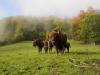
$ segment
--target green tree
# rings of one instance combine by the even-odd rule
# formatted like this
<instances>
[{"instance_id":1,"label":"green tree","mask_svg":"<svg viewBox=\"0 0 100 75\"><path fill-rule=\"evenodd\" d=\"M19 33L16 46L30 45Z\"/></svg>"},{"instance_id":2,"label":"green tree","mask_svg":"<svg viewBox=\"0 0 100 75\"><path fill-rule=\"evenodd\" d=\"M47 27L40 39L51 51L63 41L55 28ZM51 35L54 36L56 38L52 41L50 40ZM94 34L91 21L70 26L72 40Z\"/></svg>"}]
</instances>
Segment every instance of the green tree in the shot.
<instances>
[{"instance_id":1,"label":"green tree","mask_svg":"<svg viewBox=\"0 0 100 75\"><path fill-rule=\"evenodd\" d=\"M81 34L80 32L81 36L81 39L86 43L92 42L96 43L100 43L99 39L100 41L100 13L94 12L88 12L88 13L84 18L81 23L82 29L81 30Z\"/></svg>"}]
</instances>

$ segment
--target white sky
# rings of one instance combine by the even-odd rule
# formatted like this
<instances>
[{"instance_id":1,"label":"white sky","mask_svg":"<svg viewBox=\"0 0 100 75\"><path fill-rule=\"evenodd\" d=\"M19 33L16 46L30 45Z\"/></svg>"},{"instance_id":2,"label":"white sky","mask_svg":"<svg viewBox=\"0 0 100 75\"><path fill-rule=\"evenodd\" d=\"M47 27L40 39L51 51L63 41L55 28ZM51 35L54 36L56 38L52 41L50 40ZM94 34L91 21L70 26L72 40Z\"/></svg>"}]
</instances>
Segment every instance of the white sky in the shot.
<instances>
[{"instance_id":1,"label":"white sky","mask_svg":"<svg viewBox=\"0 0 100 75\"><path fill-rule=\"evenodd\" d=\"M13 0L9 0L10 3L12 4L13 8L15 7L16 12L12 11L14 10L8 9L10 10L17 15L24 15L39 16L51 16L66 17L71 17L77 15L79 11L83 9L84 10L85 10L90 6L91 6L95 9L100 9L100 0L15 0L17 1ZM7 10L3 11L0 13L2 17L2 13L4 15L3 13L8 12L6 11ZM8 14L9 17L11 14Z\"/></svg>"}]
</instances>

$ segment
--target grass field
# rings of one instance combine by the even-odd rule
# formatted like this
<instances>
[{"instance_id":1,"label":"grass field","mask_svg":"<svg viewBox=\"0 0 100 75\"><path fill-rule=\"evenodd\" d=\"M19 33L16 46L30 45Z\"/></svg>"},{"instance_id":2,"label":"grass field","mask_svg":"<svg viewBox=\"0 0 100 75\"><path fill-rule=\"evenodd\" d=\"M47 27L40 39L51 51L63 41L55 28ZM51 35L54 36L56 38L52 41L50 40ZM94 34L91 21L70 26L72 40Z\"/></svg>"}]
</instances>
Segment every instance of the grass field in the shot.
<instances>
[{"instance_id":1,"label":"grass field","mask_svg":"<svg viewBox=\"0 0 100 75\"><path fill-rule=\"evenodd\" d=\"M73 67L71 63L70 64L69 59L74 59L82 62L87 60L87 61L89 60L96 59L100 60L100 46L88 45L83 45L76 41L72 41L71 39L70 43L71 41L71 46L70 53L66 53L62 55L57 56L56 53L49 54L45 54L45 53L40 54L37 52L37 48L35 48L32 46L32 42L30 41L18 43L14 44L1 47L0 48L0 75L83 75L79 73L81 72L79 68L75 67ZM96 71L95 73L92 69L87 70L84 74L85 75L96 75ZM54 50L55 52L55 49Z\"/></svg>"}]
</instances>

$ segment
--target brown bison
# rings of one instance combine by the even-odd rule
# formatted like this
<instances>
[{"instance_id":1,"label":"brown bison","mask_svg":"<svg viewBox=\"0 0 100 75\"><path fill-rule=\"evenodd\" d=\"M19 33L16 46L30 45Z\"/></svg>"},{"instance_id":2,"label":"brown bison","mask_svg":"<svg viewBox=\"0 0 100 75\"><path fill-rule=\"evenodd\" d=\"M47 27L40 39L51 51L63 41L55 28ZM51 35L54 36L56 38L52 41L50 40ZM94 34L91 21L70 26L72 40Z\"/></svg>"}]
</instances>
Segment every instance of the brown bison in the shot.
<instances>
[{"instance_id":1,"label":"brown bison","mask_svg":"<svg viewBox=\"0 0 100 75\"><path fill-rule=\"evenodd\" d=\"M37 39L33 41L33 46L34 46L38 48L38 52L41 53L42 53L42 49L44 45L44 43L42 39Z\"/></svg>"},{"instance_id":2,"label":"brown bison","mask_svg":"<svg viewBox=\"0 0 100 75\"><path fill-rule=\"evenodd\" d=\"M49 53L53 52L52 51L53 46L54 48L54 42L50 40L48 41L48 45Z\"/></svg>"},{"instance_id":3,"label":"brown bison","mask_svg":"<svg viewBox=\"0 0 100 75\"><path fill-rule=\"evenodd\" d=\"M52 51L53 46L54 46L52 41L48 40L50 41L46 40L44 42L44 47L45 53L49 53L47 52L51 53Z\"/></svg>"},{"instance_id":4,"label":"brown bison","mask_svg":"<svg viewBox=\"0 0 100 75\"><path fill-rule=\"evenodd\" d=\"M67 47L68 53L69 51L70 44L68 43L67 42L67 36L63 31L62 33L59 29L55 29L57 30L52 30L54 31L50 32L48 37L50 41L51 40L55 42L54 43L56 50L58 56L58 53L64 53L64 52Z\"/></svg>"}]
</instances>

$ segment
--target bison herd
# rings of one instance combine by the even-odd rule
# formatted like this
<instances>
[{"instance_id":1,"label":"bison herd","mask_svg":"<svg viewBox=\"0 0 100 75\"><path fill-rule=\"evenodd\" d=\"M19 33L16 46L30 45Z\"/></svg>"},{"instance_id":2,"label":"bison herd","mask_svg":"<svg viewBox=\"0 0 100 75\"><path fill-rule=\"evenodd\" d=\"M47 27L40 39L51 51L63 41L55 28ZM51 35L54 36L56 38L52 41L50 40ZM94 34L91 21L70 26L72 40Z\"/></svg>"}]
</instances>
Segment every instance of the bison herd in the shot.
<instances>
[{"instance_id":1,"label":"bison herd","mask_svg":"<svg viewBox=\"0 0 100 75\"><path fill-rule=\"evenodd\" d=\"M59 53L63 54L65 51L67 47L67 52L69 53L70 44L67 40L67 35L65 33L58 29L56 29L52 30L48 35L48 37L49 38L45 39L40 38L33 41L33 46L37 47L38 48L38 52L41 53L42 53L42 50L44 47L45 53L51 53L52 52L52 48L55 47L55 49L58 56Z\"/></svg>"}]
</instances>

